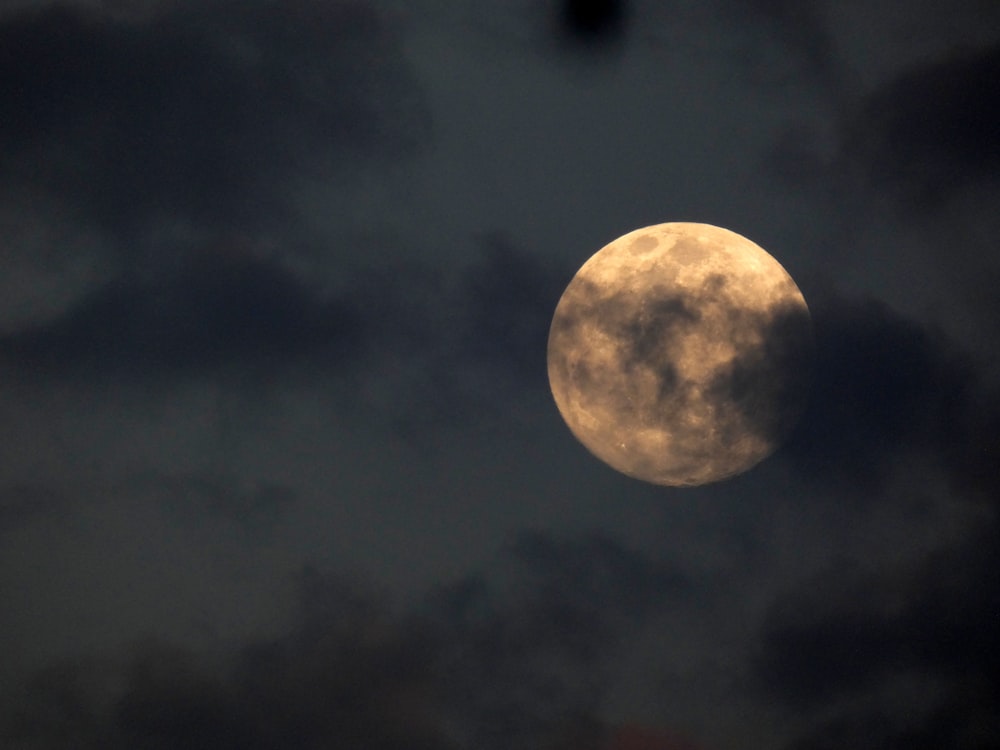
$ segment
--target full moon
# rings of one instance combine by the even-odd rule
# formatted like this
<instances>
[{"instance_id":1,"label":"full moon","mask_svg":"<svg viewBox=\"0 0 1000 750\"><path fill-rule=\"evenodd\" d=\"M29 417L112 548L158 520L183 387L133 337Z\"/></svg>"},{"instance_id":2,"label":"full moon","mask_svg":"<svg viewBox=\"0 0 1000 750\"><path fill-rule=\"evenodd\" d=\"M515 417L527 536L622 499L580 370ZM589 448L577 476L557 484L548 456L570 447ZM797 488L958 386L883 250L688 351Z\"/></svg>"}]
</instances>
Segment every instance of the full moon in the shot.
<instances>
[{"instance_id":1,"label":"full moon","mask_svg":"<svg viewBox=\"0 0 1000 750\"><path fill-rule=\"evenodd\" d=\"M701 223L665 223L631 231L602 248L580 268L558 302L550 328L547 355L549 381L557 407L572 433L595 456L626 475L662 486L692 486L723 480L748 470L773 453L790 432L805 406L814 348L810 315L801 291L779 262L754 242L727 229Z\"/></svg>"}]
</instances>

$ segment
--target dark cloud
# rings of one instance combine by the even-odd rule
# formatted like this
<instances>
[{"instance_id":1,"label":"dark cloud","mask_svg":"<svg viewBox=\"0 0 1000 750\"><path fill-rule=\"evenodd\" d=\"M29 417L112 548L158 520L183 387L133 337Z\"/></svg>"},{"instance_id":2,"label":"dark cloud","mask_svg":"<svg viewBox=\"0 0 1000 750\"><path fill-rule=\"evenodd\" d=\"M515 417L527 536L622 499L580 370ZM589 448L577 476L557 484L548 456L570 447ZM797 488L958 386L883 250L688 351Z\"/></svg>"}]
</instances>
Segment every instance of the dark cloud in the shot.
<instances>
[{"instance_id":1,"label":"dark cloud","mask_svg":"<svg viewBox=\"0 0 1000 750\"><path fill-rule=\"evenodd\" d=\"M260 535L271 535L284 521L299 500L296 491L285 485L263 479L257 480L216 472L166 475L152 472L129 477L118 483L107 483L97 486L76 486L71 489L50 487L41 482L16 484L0 489L0 534L15 529L40 517L69 517L87 503L85 497L96 503L103 497L126 493L133 497L151 497L173 516L190 528L204 526L206 520L239 526L245 531Z\"/></svg>"},{"instance_id":2,"label":"dark cloud","mask_svg":"<svg viewBox=\"0 0 1000 750\"><path fill-rule=\"evenodd\" d=\"M858 161L874 183L887 188L911 209L932 207L951 194L971 183L994 177L1000 164L1000 96L994 83L1000 74L1000 47L992 47L924 62L905 71L868 95L848 129L844 143L848 157Z\"/></svg>"},{"instance_id":3,"label":"dark cloud","mask_svg":"<svg viewBox=\"0 0 1000 750\"><path fill-rule=\"evenodd\" d=\"M535 402L540 395L548 399L546 368L546 342L551 316L566 280L570 275L528 253L501 233L489 233L473 240L470 262L452 276L422 265L410 264L358 280L350 299L369 314L377 309L376 339L368 345L382 357L381 375L392 374L393 417L402 426L423 423L467 423L470 419L480 423L516 403Z\"/></svg>"},{"instance_id":4,"label":"dark cloud","mask_svg":"<svg viewBox=\"0 0 1000 750\"><path fill-rule=\"evenodd\" d=\"M6 712L0 730L5 745L44 748L113 748L266 750L291 747L302 748L354 747L369 750L442 750L454 746L445 739L429 681L431 653L417 625L396 620L376 602L349 587L307 570L300 578L302 609L296 629L286 636L259 642L220 660L158 643L142 645L126 658L123 670L101 690L90 663L68 663L40 673Z\"/></svg>"},{"instance_id":5,"label":"dark cloud","mask_svg":"<svg viewBox=\"0 0 1000 750\"><path fill-rule=\"evenodd\" d=\"M205 518L236 524L252 532L271 534L297 502L297 494L291 487L265 480L252 481L222 474L204 472L189 475L167 476L150 476L135 484L135 488L148 488L163 498L164 505L179 516L199 525L204 523Z\"/></svg>"},{"instance_id":6,"label":"dark cloud","mask_svg":"<svg viewBox=\"0 0 1000 750\"><path fill-rule=\"evenodd\" d=\"M541 533L525 533L509 549L503 565L488 576L475 576L437 591L433 601L446 649L442 663L444 683L472 746L486 748L530 747L537 738L549 735L577 717L590 715L606 688L607 675L624 634L645 618L692 596L690 581L678 572L599 535L577 540L560 540Z\"/></svg>"},{"instance_id":7,"label":"dark cloud","mask_svg":"<svg viewBox=\"0 0 1000 750\"><path fill-rule=\"evenodd\" d=\"M463 329L460 346L470 356L498 369L537 381L545 377L545 354L549 323L566 281L563 275L517 247L505 235L494 233L481 238L482 258L465 271L461 279L458 299Z\"/></svg>"},{"instance_id":8,"label":"dark cloud","mask_svg":"<svg viewBox=\"0 0 1000 750\"><path fill-rule=\"evenodd\" d=\"M977 371L975 363L944 336L898 314L883 303L868 299L847 299L819 293L812 308L817 342L816 372L807 409L784 454L798 471L816 480L852 490L875 491L888 479L898 458L924 450L941 462L955 481L972 491L989 493L998 490L983 462L995 460L998 436L996 431L999 402Z\"/></svg>"},{"instance_id":9,"label":"dark cloud","mask_svg":"<svg viewBox=\"0 0 1000 750\"><path fill-rule=\"evenodd\" d=\"M762 638L762 653L758 667L762 679L768 688L795 707L811 706L830 701L847 691L870 687L873 682L896 667L902 643L897 640L899 634L894 621L894 613L882 613L875 602L866 607L861 603L889 592L883 584L876 593L863 591L863 582L871 586L873 581L860 581L857 573L839 570L826 573L812 581L799 592L773 605ZM868 594L860 602L851 598L863 593Z\"/></svg>"},{"instance_id":10,"label":"dark cloud","mask_svg":"<svg viewBox=\"0 0 1000 750\"><path fill-rule=\"evenodd\" d=\"M259 256L243 241L234 239L196 248L149 275L124 275L87 296L47 323L0 337L0 359L11 378L38 383L69 380L77 385L97 382L169 384L204 376L224 378L230 388L269 388L278 382L348 377L352 391L364 381L373 401L350 397L342 404L349 409L374 407L404 431L429 422L464 423L494 414L512 400L547 398L545 347L549 319L561 290L563 276L500 237L479 240L478 252L464 269L450 275L420 262L398 262L376 271L345 268L333 282L320 286L272 258Z\"/></svg>"},{"instance_id":11,"label":"dark cloud","mask_svg":"<svg viewBox=\"0 0 1000 750\"><path fill-rule=\"evenodd\" d=\"M267 3L210 3L130 21L74 6L56 5L14 13L0 20L0 109L9 114L0 123L0 177L6 184L45 191L74 205L74 211L115 230L141 228L146 221L185 221L207 226L260 226L287 211L296 178L318 176L362 160L397 158L425 139L428 127L419 92L404 63L396 38L380 16L366 3L300 1L292 5Z\"/></svg>"},{"instance_id":12,"label":"dark cloud","mask_svg":"<svg viewBox=\"0 0 1000 750\"><path fill-rule=\"evenodd\" d=\"M86 376L160 377L186 371L202 371L235 362L268 370L309 359L340 369L360 356L365 336L360 310L344 300L328 300L275 262L228 252L225 246L190 257L177 268L146 279L120 279L103 288L46 325L5 337L0 343L0 351L7 362L24 371L56 378Z\"/></svg>"},{"instance_id":13,"label":"dark cloud","mask_svg":"<svg viewBox=\"0 0 1000 750\"><path fill-rule=\"evenodd\" d=\"M909 723L890 720L883 713L860 711L828 722L788 746L788 750L834 750L847 747L863 750L937 750L942 747L957 750L988 750L995 747L1000 731L990 701L970 696L971 700L951 701L916 721Z\"/></svg>"},{"instance_id":14,"label":"dark cloud","mask_svg":"<svg viewBox=\"0 0 1000 750\"><path fill-rule=\"evenodd\" d=\"M757 675L766 691L803 716L824 716L788 747L800 750L849 746L870 748L933 747L977 748L995 746L1000 730L992 719L1000 709L1000 645L995 622L1000 599L1000 538L994 514L1000 494L995 468L1000 444L1000 401L986 365L963 353L945 336L898 314L882 303L818 294L814 308L818 359L813 395L799 429L783 454L799 472L822 486L835 488L845 508L881 506L893 514L931 513L925 503L938 504L938 512L965 518L972 511L984 519L976 530L905 561L876 569L862 559L834 565L773 604L762 632ZM946 489L913 487L911 474L929 471L946 478ZM906 684L922 698L892 698Z\"/></svg>"},{"instance_id":15,"label":"dark cloud","mask_svg":"<svg viewBox=\"0 0 1000 750\"><path fill-rule=\"evenodd\" d=\"M632 624L690 594L690 582L670 569L601 536L563 542L541 534L527 534L513 543L491 575L472 578L439 590L419 613L398 613L358 587L308 568L297 576L298 608L293 628L282 636L256 641L229 654L205 654L158 642L141 644L120 659L68 661L39 672L13 699L0 719L0 741L40 748L239 748L243 749L355 747L375 750L537 747L558 747L557 738L571 736L594 742L607 736L604 726L589 720L615 647Z\"/></svg>"},{"instance_id":16,"label":"dark cloud","mask_svg":"<svg viewBox=\"0 0 1000 750\"><path fill-rule=\"evenodd\" d=\"M720 404L733 405L743 416L742 427L762 436L775 445L780 444L795 426L806 404L812 380L815 351L809 311L797 304L781 304L763 314L753 316L743 324L748 328L760 331L760 342L739 348L729 368L715 376L709 390L709 396Z\"/></svg>"},{"instance_id":17,"label":"dark cloud","mask_svg":"<svg viewBox=\"0 0 1000 750\"><path fill-rule=\"evenodd\" d=\"M981 748L995 746L1000 734L995 718L1000 712L1000 637L995 626L1000 599L1000 538L994 522L960 544L931 554L911 568L877 574L849 574L834 570L773 606L763 636L759 674L771 693L798 708L835 704L846 696L861 696L863 708L846 709L837 719L820 725L792 747L797 749L854 746L878 748L929 747ZM925 707L900 713L893 701L877 697L873 689L895 680L922 681L933 692Z\"/></svg>"}]
</instances>

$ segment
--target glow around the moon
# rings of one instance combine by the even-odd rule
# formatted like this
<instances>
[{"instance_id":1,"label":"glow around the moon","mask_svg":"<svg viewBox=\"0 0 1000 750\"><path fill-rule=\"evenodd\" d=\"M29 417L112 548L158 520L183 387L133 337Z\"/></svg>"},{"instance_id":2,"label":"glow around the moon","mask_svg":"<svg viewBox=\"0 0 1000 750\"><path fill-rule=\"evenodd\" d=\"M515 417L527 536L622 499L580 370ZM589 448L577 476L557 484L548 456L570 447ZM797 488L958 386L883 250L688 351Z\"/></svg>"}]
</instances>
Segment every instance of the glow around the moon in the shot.
<instances>
[{"instance_id":1,"label":"glow around the moon","mask_svg":"<svg viewBox=\"0 0 1000 750\"><path fill-rule=\"evenodd\" d=\"M693 223L668 223L637 229L608 244L585 263L564 292L553 317L548 342L548 373L555 401L570 430L596 457L629 476L662 485L700 485L744 472L772 453L789 433L804 406L812 362L813 342L809 310L796 284L778 261L746 237L716 226Z\"/></svg>"}]
</instances>

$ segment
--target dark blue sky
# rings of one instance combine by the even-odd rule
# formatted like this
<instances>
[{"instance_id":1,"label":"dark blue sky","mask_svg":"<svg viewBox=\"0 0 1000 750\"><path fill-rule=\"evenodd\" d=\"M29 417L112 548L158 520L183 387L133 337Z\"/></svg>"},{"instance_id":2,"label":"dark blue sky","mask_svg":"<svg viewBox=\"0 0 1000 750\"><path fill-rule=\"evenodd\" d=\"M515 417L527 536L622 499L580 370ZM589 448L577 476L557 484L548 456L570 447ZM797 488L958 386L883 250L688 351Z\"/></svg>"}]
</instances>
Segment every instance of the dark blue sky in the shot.
<instances>
[{"instance_id":1,"label":"dark blue sky","mask_svg":"<svg viewBox=\"0 0 1000 750\"><path fill-rule=\"evenodd\" d=\"M42 2L0 2L0 639L4 646L0 746L40 748L330 748L458 750L672 750L988 748L1000 744L1000 526L1000 296L1000 94L1000 5L972 0L879 6L818 0L399 2L380 0ZM729 481L694 489L655 488L612 472L577 444L558 415L546 382L545 347L553 308L576 269L605 243L637 227L667 221L705 221L740 232L770 251L799 283L814 316L818 365L808 408L791 440L767 462Z\"/></svg>"}]
</instances>

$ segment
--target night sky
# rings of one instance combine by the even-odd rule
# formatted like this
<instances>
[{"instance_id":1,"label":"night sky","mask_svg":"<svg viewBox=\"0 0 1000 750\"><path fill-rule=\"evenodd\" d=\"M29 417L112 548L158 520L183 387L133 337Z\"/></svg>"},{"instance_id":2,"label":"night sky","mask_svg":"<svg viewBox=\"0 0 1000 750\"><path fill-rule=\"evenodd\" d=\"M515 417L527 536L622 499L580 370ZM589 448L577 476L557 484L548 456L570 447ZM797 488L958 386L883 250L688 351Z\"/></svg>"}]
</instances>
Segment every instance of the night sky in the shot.
<instances>
[{"instance_id":1,"label":"night sky","mask_svg":"<svg viewBox=\"0 0 1000 750\"><path fill-rule=\"evenodd\" d=\"M988 750L1000 747L1000 59L1000 4L992 0L637 0L631 1L481 0L0 0L0 747L16 750L760 750ZM772 253L798 282L813 314L817 362L808 407L785 446L740 477L699 488L659 488L616 473L589 454L566 429L549 392L545 358L550 319L563 289L590 254L629 230L670 220L714 223L745 235Z\"/></svg>"}]
</instances>

